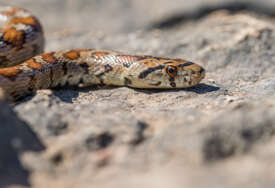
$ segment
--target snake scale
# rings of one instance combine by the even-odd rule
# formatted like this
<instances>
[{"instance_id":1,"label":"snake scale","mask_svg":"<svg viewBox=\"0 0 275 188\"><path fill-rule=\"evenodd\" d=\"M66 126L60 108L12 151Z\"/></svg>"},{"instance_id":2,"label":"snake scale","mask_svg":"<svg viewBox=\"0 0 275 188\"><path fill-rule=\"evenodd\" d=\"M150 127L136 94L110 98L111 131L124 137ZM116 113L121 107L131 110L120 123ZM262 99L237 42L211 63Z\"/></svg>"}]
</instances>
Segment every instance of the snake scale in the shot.
<instances>
[{"instance_id":1,"label":"snake scale","mask_svg":"<svg viewBox=\"0 0 275 188\"><path fill-rule=\"evenodd\" d=\"M29 12L23 8L0 7L0 88L4 91L6 98L12 101L19 99L34 92L39 89L51 88L66 85L75 85L82 84L86 86L99 84L121 86L126 86L136 88L184 88L191 87L199 83L205 76L205 69L198 65L183 59L175 59L163 57L157 57L145 55L131 55L113 51L89 49L77 49L43 53L44 43L44 37L42 28L38 20Z\"/></svg>"}]
</instances>

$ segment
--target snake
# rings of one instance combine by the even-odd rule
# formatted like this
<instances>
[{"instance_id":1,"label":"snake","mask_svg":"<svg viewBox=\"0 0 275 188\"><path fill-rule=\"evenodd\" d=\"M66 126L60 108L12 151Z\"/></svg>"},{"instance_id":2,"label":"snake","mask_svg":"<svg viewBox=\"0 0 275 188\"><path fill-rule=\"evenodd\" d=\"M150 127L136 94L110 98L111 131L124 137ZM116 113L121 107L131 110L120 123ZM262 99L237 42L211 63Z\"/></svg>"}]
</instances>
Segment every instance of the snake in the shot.
<instances>
[{"instance_id":1,"label":"snake","mask_svg":"<svg viewBox=\"0 0 275 188\"><path fill-rule=\"evenodd\" d=\"M134 55L110 50L88 49L77 49L63 50L44 53L45 39L43 29L37 18L30 12L25 9L6 6L0 8L0 87L4 92L7 99L13 101L18 100L28 95L32 95L36 90L58 87L68 85L75 86L82 85L86 86L99 85L124 86L133 88L156 89L162 89L187 88L197 85L205 76L205 70L202 66L187 60L178 58L158 57L147 55Z\"/></svg>"}]
</instances>

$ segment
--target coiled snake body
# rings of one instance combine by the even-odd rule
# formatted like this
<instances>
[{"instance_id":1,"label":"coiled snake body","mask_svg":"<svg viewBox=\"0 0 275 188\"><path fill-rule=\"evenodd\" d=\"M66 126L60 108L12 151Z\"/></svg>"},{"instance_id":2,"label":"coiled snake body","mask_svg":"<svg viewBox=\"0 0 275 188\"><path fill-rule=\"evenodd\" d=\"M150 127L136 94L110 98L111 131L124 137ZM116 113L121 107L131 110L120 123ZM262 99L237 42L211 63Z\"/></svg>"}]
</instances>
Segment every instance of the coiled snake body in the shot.
<instances>
[{"instance_id":1,"label":"coiled snake body","mask_svg":"<svg viewBox=\"0 0 275 188\"><path fill-rule=\"evenodd\" d=\"M184 88L193 86L199 83L205 77L205 70L200 66L192 62L181 59L174 59L141 55L130 55L112 51L97 50L91 49L79 49L46 53L42 54L44 46L44 38L42 28L37 19L24 9L7 7L0 7L0 86L8 99L14 100L30 94L39 89L48 88L65 85L76 85L81 83L85 85L105 84L108 85L127 86L137 88Z\"/></svg>"}]
</instances>

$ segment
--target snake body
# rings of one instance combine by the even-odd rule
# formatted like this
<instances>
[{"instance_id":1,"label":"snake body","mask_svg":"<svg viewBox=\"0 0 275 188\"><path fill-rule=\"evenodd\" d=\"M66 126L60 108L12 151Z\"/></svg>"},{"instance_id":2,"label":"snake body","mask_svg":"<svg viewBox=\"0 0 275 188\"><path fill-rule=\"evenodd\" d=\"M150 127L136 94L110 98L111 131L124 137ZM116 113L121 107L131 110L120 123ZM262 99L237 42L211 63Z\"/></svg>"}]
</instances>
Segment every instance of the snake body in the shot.
<instances>
[{"instance_id":1,"label":"snake body","mask_svg":"<svg viewBox=\"0 0 275 188\"><path fill-rule=\"evenodd\" d=\"M42 28L37 19L29 12L21 8L1 7L0 14L0 86L4 91L7 98L11 100L15 100L30 94L39 89L49 88L66 85L77 85L81 83L86 86L100 84L120 86L127 86L137 88L185 88L193 86L199 83L205 77L205 70L199 65L183 59L175 59L163 57L157 57L145 55L131 55L113 51L90 49L79 49L42 53L44 46L44 38Z\"/></svg>"}]
</instances>

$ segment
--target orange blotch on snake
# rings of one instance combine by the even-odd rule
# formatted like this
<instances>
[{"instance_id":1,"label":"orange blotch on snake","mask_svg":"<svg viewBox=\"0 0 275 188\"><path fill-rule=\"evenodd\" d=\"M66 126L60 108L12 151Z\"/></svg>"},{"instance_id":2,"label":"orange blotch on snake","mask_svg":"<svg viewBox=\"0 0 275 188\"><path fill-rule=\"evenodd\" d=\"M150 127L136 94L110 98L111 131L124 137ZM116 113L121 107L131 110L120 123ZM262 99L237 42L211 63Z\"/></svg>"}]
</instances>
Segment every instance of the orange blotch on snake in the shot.
<instances>
[{"instance_id":1,"label":"orange blotch on snake","mask_svg":"<svg viewBox=\"0 0 275 188\"><path fill-rule=\"evenodd\" d=\"M64 54L65 57L71 60L75 60L79 58L80 56L79 51L75 50L71 50L73 51L70 51Z\"/></svg>"},{"instance_id":2,"label":"orange blotch on snake","mask_svg":"<svg viewBox=\"0 0 275 188\"><path fill-rule=\"evenodd\" d=\"M4 34L3 39L8 42L12 44L14 46L18 48L20 48L22 46L24 33L23 31L18 31L14 28L9 28L11 29L6 29L4 32Z\"/></svg>"},{"instance_id":3,"label":"orange blotch on snake","mask_svg":"<svg viewBox=\"0 0 275 188\"><path fill-rule=\"evenodd\" d=\"M1 68L0 71L0 75L4 76L5 77L13 77L17 76L20 72L20 69L18 69L18 66L14 66L14 67L5 68Z\"/></svg>"},{"instance_id":4,"label":"orange blotch on snake","mask_svg":"<svg viewBox=\"0 0 275 188\"><path fill-rule=\"evenodd\" d=\"M7 23L7 26L14 24L22 24L36 26L37 24L37 22L35 18L34 17L30 17L22 18L16 17L12 19Z\"/></svg>"},{"instance_id":5,"label":"orange blotch on snake","mask_svg":"<svg viewBox=\"0 0 275 188\"><path fill-rule=\"evenodd\" d=\"M34 60L35 59L30 59L26 61L26 62L30 68L37 69L41 69L42 67L42 65Z\"/></svg>"},{"instance_id":6,"label":"orange blotch on snake","mask_svg":"<svg viewBox=\"0 0 275 188\"><path fill-rule=\"evenodd\" d=\"M82 52L86 52L89 50L85 49L80 49L78 50L72 50L64 54L65 57L71 60L75 60L79 58L80 57L80 53Z\"/></svg>"},{"instance_id":7,"label":"orange blotch on snake","mask_svg":"<svg viewBox=\"0 0 275 188\"><path fill-rule=\"evenodd\" d=\"M46 53L41 55L44 61L45 61L49 63L56 63L57 61L55 57L54 57L52 53Z\"/></svg>"},{"instance_id":8,"label":"orange blotch on snake","mask_svg":"<svg viewBox=\"0 0 275 188\"><path fill-rule=\"evenodd\" d=\"M32 16L24 18L16 17L12 19L7 23L5 27L9 29L11 26L12 28L12 25L16 24L20 24L29 25L35 28L39 31L43 30L42 29L41 26L35 17L30 17Z\"/></svg>"},{"instance_id":9,"label":"orange blotch on snake","mask_svg":"<svg viewBox=\"0 0 275 188\"><path fill-rule=\"evenodd\" d=\"M3 38L4 40L9 42L12 43L13 43L13 42L16 38L16 29L14 28L10 28L12 29L8 29L4 31L4 35Z\"/></svg>"}]
</instances>

